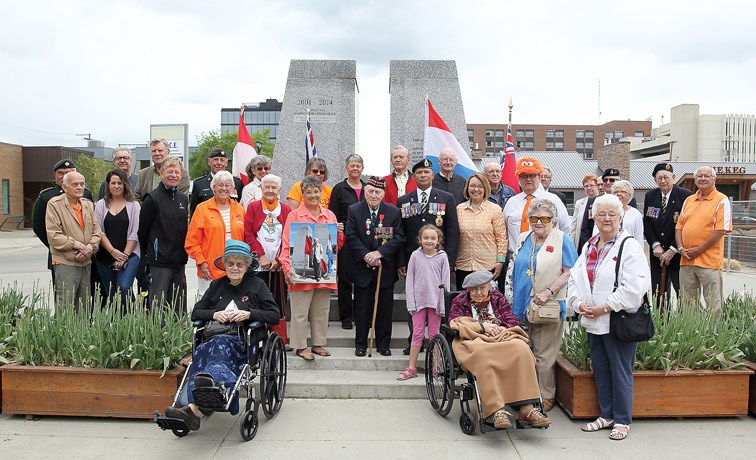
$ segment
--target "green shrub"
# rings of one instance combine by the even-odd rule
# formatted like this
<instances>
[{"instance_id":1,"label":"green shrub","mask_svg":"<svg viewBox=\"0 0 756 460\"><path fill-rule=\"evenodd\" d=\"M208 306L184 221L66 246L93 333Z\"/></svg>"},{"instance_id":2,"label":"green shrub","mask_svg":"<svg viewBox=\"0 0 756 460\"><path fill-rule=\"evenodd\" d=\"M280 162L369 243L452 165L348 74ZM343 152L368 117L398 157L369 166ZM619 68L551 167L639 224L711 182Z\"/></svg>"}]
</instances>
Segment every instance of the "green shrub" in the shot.
<instances>
[{"instance_id":1,"label":"green shrub","mask_svg":"<svg viewBox=\"0 0 756 460\"><path fill-rule=\"evenodd\" d=\"M8 363L15 349L14 342L13 333L15 329L16 320L22 311L29 303L36 304L40 301L41 295L35 291L31 298L23 293L18 287L16 283L0 291L0 364L4 364Z\"/></svg>"},{"instance_id":2,"label":"green shrub","mask_svg":"<svg viewBox=\"0 0 756 460\"><path fill-rule=\"evenodd\" d=\"M680 369L704 370L709 369L736 369L745 366L739 359L744 356L742 348L746 325L741 319L741 313L727 313L742 307L729 297L724 306L725 313L720 315L688 305L680 305L679 310L662 315L656 308L652 313L655 326L655 336L648 341L639 343L635 359L635 370L663 370L667 372ZM581 325L573 324L565 334L561 348L562 354L580 370L590 370L590 351L588 345L587 334Z\"/></svg>"}]
</instances>

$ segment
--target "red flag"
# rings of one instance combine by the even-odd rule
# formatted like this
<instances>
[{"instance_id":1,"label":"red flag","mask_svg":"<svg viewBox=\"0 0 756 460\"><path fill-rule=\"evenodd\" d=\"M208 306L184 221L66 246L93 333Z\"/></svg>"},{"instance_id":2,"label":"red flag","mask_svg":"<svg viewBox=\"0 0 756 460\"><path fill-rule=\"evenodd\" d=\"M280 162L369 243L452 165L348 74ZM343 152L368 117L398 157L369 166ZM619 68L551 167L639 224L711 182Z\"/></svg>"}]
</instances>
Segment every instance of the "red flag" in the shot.
<instances>
[{"instance_id":1,"label":"red flag","mask_svg":"<svg viewBox=\"0 0 756 460\"><path fill-rule=\"evenodd\" d=\"M305 238L305 242L304 253L308 255L309 255L313 253L312 242L312 238L308 235L307 234Z\"/></svg>"},{"instance_id":2,"label":"red flag","mask_svg":"<svg viewBox=\"0 0 756 460\"><path fill-rule=\"evenodd\" d=\"M508 125L507 134L506 147L501 159L502 175L501 180L502 184L507 185L512 188L517 193L519 189L519 184L515 173L516 169L516 163L515 150L511 128L511 124Z\"/></svg>"},{"instance_id":3,"label":"red flag","mask_svg":"<svg viewBox=\"0 0 756 460\"><path fill-rule=\"evenodd\" d=\"M233 151L233 156L232 173L235 177L239 177L245 186L249 181L246 172L246 167L253 157L257 155L255 144L248 131L244 119L244 107L242 107L240 115L238 131L237 143Z\"/></svg>"}]
</instances>

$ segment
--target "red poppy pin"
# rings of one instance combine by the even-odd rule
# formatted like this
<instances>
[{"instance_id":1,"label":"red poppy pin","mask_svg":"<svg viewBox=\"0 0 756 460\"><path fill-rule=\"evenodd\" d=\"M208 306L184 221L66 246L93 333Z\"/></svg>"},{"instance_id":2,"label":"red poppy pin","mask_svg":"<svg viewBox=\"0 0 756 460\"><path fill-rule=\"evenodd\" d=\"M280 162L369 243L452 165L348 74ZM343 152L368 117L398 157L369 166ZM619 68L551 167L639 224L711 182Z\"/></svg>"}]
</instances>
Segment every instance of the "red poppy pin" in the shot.
<instances>
[{"instance_id":1,"label":"red poppy pin","mask_svg":"<svg viewBox=\"0 0 756 460\"><path fill-rule=\"evenodd\" d=\"M554 247L552 246L547 246L546 249L547 252L552 252L554 251Z\"/></svg>"},{"instance_id":2,"label":"red poppy pin","mask_svg":"<svg viewBox=\"0 0 756 460\"><path fill-rule=\"evenodd\" d=\"M244 302L248 301L249 299L249 297L245 295L246 296L244 296L240 299Z\"/></svg>"},{"instance_id":3,"label":"red poppy pin","mask_svg":"<svg viewBox=\"0 0 756 460\"><path fill-rule=\"evenodd\" d=\"M380 220L382 221L384 218L384 214L380 214L379 217Z\"/></svg>"},{"instance_id":4,"label":"red poppy pin","mask_svg":"<svg viewBox=\"0 0 756 460\"><path fill-rule=\"evenodd\" d=\"M616 256L614 258L613 256L613 261L617 261L618 260Z\"/></svg>"}]
</instances>

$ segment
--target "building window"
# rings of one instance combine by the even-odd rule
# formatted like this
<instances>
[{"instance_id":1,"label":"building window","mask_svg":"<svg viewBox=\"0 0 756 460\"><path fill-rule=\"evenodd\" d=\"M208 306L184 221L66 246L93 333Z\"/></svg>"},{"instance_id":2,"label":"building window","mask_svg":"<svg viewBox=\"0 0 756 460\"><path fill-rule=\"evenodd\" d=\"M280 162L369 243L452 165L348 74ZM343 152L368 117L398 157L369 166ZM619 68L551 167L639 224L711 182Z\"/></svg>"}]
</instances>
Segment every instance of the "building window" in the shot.
<instances>
[{"instance_id":1,"label":"building window","mask_svg":"<svg viewBox=\"0 0 756 460\"><path fill-rule=\"evenodd\" d=\"M526 130L525 133L525 137L528 138L533 138L534 136L534 130Z\"/></svg>"},{"instance_id":2,"label":"building window","mask_svg":"<svg viewBox=\"0 0 756 460\"><path fill-rule=\"evenodd\" d=\"M577 139L581 139L585 137L585 132L580 130L576 131L576 137Z\"/></svg>"},{"instance_id":3,"label":"building window","mask_svg":"<svg viewBox=\"0 0 756 460\"><path fill-rule=\"evenodd\" d=\"M614 133L614 137L615 139L619 139L623 137L624 134L623 131L615 131Z\"/></svg>"},{"instance_id":4,"label":"building window","mask_svg":"<svg viewBox=\"0 0 756 460\"><path fill-rule=\"evenodd\" d=\"M558 141L554 143L554 145L556 150L563 150L564 148L564 143L560 141Z\"/></svg>"},{"instance_id":5,"label":"building window","mask_svg":"<svg viewBox=\"0 0 756 460\"><path fill-rule=\"evenodd\" d=\"M525 148L527 149L531 149L531 151L534 147L534 142L532 141L526 141L525 144Z\"/></svg>"},{"instance_id":6,"label":"building window","mask_svg":"<svg viewBox=\"0 0 756 460\"><path fill-rule=\"evenodd\" d=\"M493 147L493 141L489 140L487 140L486 143L486 147Z\"/></svg>"},{"instance_id":7,"label":"building window","mask_svg":"<svg viewBox=\"0 0 756 460\"><path fill-rule=\"evenodd\" d=\"M504 137L504 131L502 130L496 130L495 132L495 136L498 137Z\"/></svg>"},{"instance_id":8,"label":"building window","mask_svg":"<svg viewBox=\"0 0 756 460\"><path fill-rule=\"evenodd\" d=\"M594 146L594 143L592 142L585 142L585 147L586 149L590 149L592 150Z\"/></svg>"},{"instance_id":9,"label":"building window","mask_svg":"<svg viewBox=\"0 0 756 460\"><path fill-rule=\"evenodd\" d=\"M553 150L554 148L554 142L550 141L547 141L546 144L546 150Z\"/></svg>"},{"instance_id":10,"label":"building window","mask_svg":"<svg viewBox=\"0 0 756 460\"><path fill-rule=\"evenodd\" d=\"M635 131L634 136L637 137L644 137L644 132L642 131Z\"/></svg>"},{"instance_id":11,"label":"building window","mask_svg":"<svg viewBox=\"0 0 756 460\"><path fill-rule=\"evenodd\" d=\"M495 141L495 147L499 148L503 148L504 146L504 142L502 141Z\"/></svg>"},{"instance_id":12,"label":"building window","mask_svg":"<svg viewBox=\"0 0 756 460\"><path fill-rule=\"evenodd\" d=\"M2 179L2 214L10 214L10 200L9 193L10 183L9 179Z\"/></svg>"},{"instance_id":13,"label":"building window","mask_svg":"<svg viewBox=\"0 0 756 460\"><path fill-rule=\"evenodd\" d=\"M474 131L472 129L468 129L467 131L468 135L469 138L473 138L474 134Z\"/></svg>"},{"instance_id":14,"label":"building window","mask_svg":"<svg viewBox=\"0 0 756 460\"><path fill-rule=\"evenodd\" d=\"M549 138L554 138L555 135L555 131L553 130L547 130L546 133L545 137L548 139Z\"/></svg>"},{"instance_id":15,"label":"building window","mask_svg":"<svg viewBox=\"0 0 756 460\"><path fill-rule=\"evenodd\" d=\"M589 160L593 160L594 156L594 155L593 151L588 151L584 152L584 159Z\"/></svg>"},{"instance_id":16,"label":"building window","mask_svg":"<svg viewBox=\"0 0 756 460\"><path fill-rule=\"evenodd\" d=\"M515 136L518 138L524 138L525 136L525 131L523 130L516 130L515 132Z\"/></svg>"},{"instance_id":17,"label":"building window","mask_svg":"<svg viewBox=\"0 0 756 460\"><path fill-rule=\"evenodd\" d=\"M555 132L555 137L558 138L564 138L564 131L562 130L558 130L556 131Z\"/></svg>"},{"instance_id":18,"label":"building window","mask_svg":"<svg viewBox=\"0 0 756 460\"><path fill-rule=\"evenodd\" d=\"M576 142L576 149L583 149L584 147L584 143L582 142Z\"/></svg>"},{"instance_id":19,"label":"building window","mask_svg":"<svg viewBox=\"0 0 756 460\"><path fill-rule=\"evenodd\" d=\"M493 137L494 133L494 131L492 130L486 130L485 133L486 137Z\"/></svg>"}]
</instances>

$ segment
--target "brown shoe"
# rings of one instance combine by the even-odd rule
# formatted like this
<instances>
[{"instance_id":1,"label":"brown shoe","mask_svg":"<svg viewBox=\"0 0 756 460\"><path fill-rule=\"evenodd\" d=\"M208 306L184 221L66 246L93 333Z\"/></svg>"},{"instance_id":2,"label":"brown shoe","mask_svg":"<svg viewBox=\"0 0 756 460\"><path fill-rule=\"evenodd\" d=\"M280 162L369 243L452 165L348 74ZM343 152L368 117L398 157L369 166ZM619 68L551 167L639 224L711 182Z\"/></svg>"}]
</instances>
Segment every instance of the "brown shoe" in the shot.
<instances>
[{"instance_id":1,"label":"brown shoe","mask_svg":"<svg viewBox=\"0 0 756 460\"><path fill-rule=\"evenodd\" d=\"M543 407L544 413L550 412L553 408L555 405L555 399L551 398L553 399L547 399L543 400Z\"/></svg>"},{"instance_id":2,"label":"brown shoe","mask_svg":"<svg viewBox=\"0 0 756 460\"><path fill-rule=\"evenodd\" d=\"M494 413L494 417L493 422L495 428L500 429L508 429L512 428L511 422L508 416L510 415L505 409L500 409Z\"/></svg>"},{"instance_id":3,"label":"brown shoe","mask_svg":"<svg viewBox=\"0 0 756 460\"><path fill-rule=\"evenodd\" d=\"M542 414L539 409L534 407L525 415L520 412L519 419L522 423L529 424L533 427L544 427L549 426L552 422L549 418Z\"/></svg>"},{"instance_id":4,"label":"brown shoe","mask_svg":"<svg viewBox=\"0 0 756 460\"><path fill-rule=\"evenodd\" d=\"M177 418L183 420L191 431L195 431L199 430L200 426L200 418L192 410L189 406L185 406L181 408L177 408L170 406L172 407L167 407L165 412L167 417Z\"/></svg>"}]
</instances>

